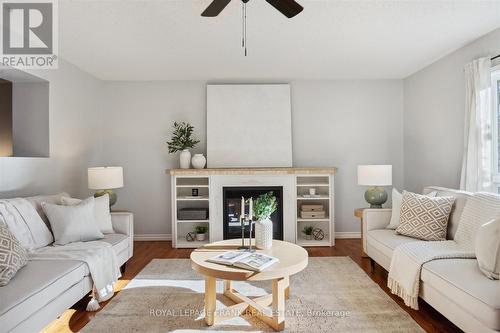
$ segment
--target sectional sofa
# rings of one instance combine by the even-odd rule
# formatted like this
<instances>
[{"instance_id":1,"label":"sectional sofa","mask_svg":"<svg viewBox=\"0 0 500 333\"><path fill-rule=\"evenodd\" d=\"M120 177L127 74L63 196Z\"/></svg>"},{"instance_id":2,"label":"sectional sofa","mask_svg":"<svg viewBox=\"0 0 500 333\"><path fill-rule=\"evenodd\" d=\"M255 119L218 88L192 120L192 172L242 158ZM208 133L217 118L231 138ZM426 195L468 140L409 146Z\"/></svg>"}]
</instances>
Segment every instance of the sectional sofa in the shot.
<instances>
[{"instance_id":1,"label":"sectional sofa","mask_svg":"<svg viewBox=\"0 0 500 333\"><path fill-rule=\"evenodd\" d=\"M0 287L0 332L18 332L23 333L39 331L91 291L92 283L87 265L80 261L46 260L42 261L29 261L27 265L22 268L6 286ZM102 240L111 244L116 253L120 266L124 267L125 263L133 256L133 214L126 212L111 212L112 223L115 233L106 235ZM47 223L47 219L40 206L40 202L60 203L62 196L69 196L68 194L63 193L55 195L25 198L32 203L43 220Z\"/></svg>"},{"instance_id":2,"label":"sectional sofa","mask_svg":"<svg viewBox=\"0 0 500 333\"><path fill-rule=\"evenodd\" d=\"M500 332L500 282L496 280L490 280L480 271L476 259L443 259L431 261L423 265L421 274L420 297L460 328L466 332ZM392 255L395 248L400 244L418 241L416 239L400 235L396 235L392 229L385 229L391 218L391 209L366 209L363 213L363 231L365 236L363 240L363 249L370 258L385 269L389 270ZM473 193L437 187L428 187L424 189L424 195L435 190L438 196L455 196L455 201L448 225L448 239L453 239L458 226L463 209L467 200Z\"/></svg>"}]
</instances>

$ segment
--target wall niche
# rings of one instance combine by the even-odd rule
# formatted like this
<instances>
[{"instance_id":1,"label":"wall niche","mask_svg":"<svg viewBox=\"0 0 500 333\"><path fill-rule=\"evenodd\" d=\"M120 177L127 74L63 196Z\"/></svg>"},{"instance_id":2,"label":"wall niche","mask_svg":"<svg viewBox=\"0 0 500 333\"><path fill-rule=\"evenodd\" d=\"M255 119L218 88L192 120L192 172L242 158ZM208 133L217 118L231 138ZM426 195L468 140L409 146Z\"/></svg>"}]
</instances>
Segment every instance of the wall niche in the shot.
<instances>
[{"instance_id":1,"label":"wall niche","mask_svg":"<svg viewBox=\"0 0 500 333\"><path fill-rule=\"evenodd\" d=\"M0 67L0 157L50 157L49 121L49 82L45 80L25 72L13 68Z\"/></svg>"}]
</instances>

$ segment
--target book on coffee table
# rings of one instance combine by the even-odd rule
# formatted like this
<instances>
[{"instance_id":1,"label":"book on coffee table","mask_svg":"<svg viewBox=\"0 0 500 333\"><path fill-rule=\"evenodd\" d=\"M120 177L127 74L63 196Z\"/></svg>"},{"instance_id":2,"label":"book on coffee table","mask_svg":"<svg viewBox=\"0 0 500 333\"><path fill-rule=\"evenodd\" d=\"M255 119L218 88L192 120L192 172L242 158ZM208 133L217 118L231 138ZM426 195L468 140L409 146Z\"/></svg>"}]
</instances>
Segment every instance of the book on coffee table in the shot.
<instances>
[{"instance_id":1,"label":"book on coffee table","mask_svg":"<svg viewBox=\"0 0 500 333\"><path fill-rule=\"evenodd\" d=\"M230 251L231 252L226 252L206 260L210 262L221 264L250 270L260 272L264 270L279 261L277 258L271 256L256 252L252 252Z\"/></svg>"}]
</instances>

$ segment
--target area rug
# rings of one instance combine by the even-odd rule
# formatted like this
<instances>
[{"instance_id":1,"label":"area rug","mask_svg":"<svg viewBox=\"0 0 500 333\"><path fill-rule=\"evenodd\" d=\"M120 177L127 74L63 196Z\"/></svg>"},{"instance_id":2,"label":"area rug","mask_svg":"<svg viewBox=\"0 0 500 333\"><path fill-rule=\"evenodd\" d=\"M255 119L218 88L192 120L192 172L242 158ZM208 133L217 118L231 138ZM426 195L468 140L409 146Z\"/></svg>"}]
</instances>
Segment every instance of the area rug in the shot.
<instances>
[{"instance_id":1,"label":"area rug","mask_svg":"<svg viewBox=\"0 0 500 333\"><path fill-rule=\"evenodd\" d=\"M348 257L323 257L309 259L309 265L305 270L291 277L290 282L290 297L286 304L286 332L424 332L416 322L404 311ZM189 259L155 259L148 264L116 297L85 326L82 332L208 332L274 332L271 328L257 319L247 315L231 319L211 327L206 326L203 313L204 299L204 280L202 276L191 269ZM232 287L248 296L260 296L271 291L271 281L266 282L235 282ZM222 294L222 281L217 281L217 309L235 304Z\"/></svg>"}]
</instances>

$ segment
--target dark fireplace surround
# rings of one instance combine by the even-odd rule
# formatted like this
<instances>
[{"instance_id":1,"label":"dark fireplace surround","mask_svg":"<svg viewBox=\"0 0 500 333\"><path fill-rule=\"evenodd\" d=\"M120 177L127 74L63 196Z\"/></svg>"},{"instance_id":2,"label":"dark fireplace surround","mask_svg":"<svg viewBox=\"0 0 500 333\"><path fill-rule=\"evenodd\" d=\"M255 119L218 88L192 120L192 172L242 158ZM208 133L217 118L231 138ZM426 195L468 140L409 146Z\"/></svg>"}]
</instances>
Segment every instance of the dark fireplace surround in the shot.
<instances>
[{"instance_id":1,"label":"dark fireplace surround","mask_svg":"<svg viewBox=\"0 0 500 333\"><path fill-rule=\"evenodd\" d=\"M223 240L241 238L241 225L239 221L241 206L241 198L244 197L246 199L253 198L254 200L259 196L268 192L273 192L273 194L277 199L277 210L270 216L273 223L273 239L283 240L283 187L279 186L250 186L246 187L223 187ZM249 237L250 228L247 223L245 227L245 237ZM248 212L248 205L246 205L246 212Z\"/></svg>"}]
</instances>

